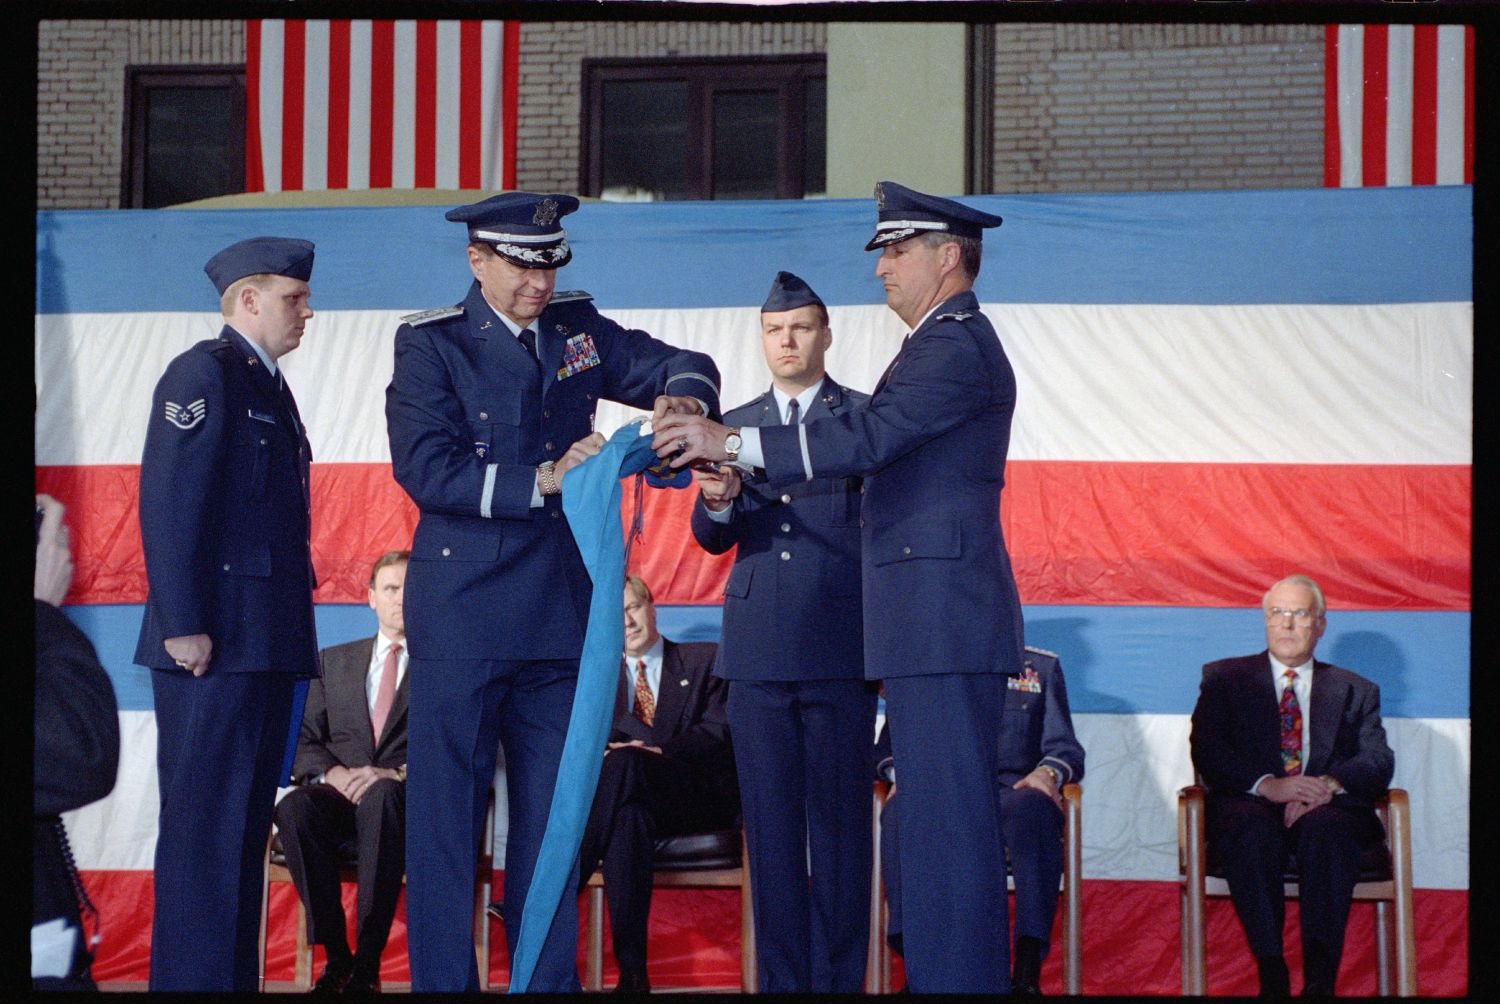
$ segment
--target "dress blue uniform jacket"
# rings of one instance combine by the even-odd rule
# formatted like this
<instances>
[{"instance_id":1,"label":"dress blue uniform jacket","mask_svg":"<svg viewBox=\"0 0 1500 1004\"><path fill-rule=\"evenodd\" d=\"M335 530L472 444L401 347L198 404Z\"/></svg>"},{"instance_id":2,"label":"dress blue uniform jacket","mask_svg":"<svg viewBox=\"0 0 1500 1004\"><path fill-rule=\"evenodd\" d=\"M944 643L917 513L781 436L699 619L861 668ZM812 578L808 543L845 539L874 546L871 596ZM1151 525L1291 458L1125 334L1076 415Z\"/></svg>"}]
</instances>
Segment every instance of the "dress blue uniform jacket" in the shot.
<instances>
[{"instance_id":1,"label":"dress blue uniform jacket","mask_svg":"<svg viewBox=\"0 0 1500 1004\"><path fill-rule=\"evenodd\" d=\"M774 487L760 479L748 479L733 504L730 522L715 522L700 503L693 508L692 532L707 552L717 554L739 546L724 591L723 636L715 675L730 680L798 680L864 678L860 578L859 477L831 477ZM840 415L861 406L869 397L826 378L819 395L806 412L805 421ZM773 393L769 392L725 414L725 424L733 427L779 425L781 420Z\"/></svg>"},{"instance_id":2,"label":"dress blue uniform jacket","mask_svg":"<svg viewBox=\"0 0 1500 1004\"><path fill-rule=\"evenodd\" d=\"M1056 770L1060 776L1059 785L1082 782L1086 755L1074 732L1060 662L1054 653L1026 646L1023 671L1007 681L1007 692L1001 727L999 780L1009 788L1043 763ZM877 772L891 781L892 762L889 731L883 727L877 741Z\"/></svg>"},{"instance_id":3,"label":"dress blue uniform jacket","mask_svg":"<svg viewBox=\"0 0 1500 1004\"><path fill-rule=\"evenodd\" d=\"M998 518L1016 389L1013 371L996 335L971 291L946 300L909 336L866 405L804 424L813 477L864 475L862 521L866 675L872 679L931 674L1017 673L1022 663L1022 610ZM798 427L778 426L760 430L767 479L776 485L805 479Z\"/></svg>"},{"instance_id":4,"label":"dress blue uniform jacket","mask_svg":"<svg viewBox=\"0 0 1500 1004\"><path fill-rule=\"evenodd\" d=\"M163 640L201 633L212 637L212 672L269 672L320 675L311 597L315 581L310 555L310 510L307 489L311 451L295 405L241 334L225 325L218 339L199 342L171 362L155 388L141 470L139 509L149 592L134 662L155 669L176 669Z\"/></svg>"},{"instance_id":5,"label":"dress blue uniform jacket","mask_svg":"<svg viewBox=\"0 0 1500 1004\"><path fill-rule=\"evenodd\" d=\"M595 408L601 397L649 410L658 394L689 395L716 412L718 372L708 356L672 347L602 316L585 294L559 294L534 323L544 377L538 382L535 361L483 298L476 281L460 308L433 319L403 324L396 333L394 377L387 390L386 410L394 476L421 510L404 591L410 653L422 659L531 660L579 658L592 588L556 495L531 508L537 464L559 457L591 431Z\"/></svg>"}]
</instances>

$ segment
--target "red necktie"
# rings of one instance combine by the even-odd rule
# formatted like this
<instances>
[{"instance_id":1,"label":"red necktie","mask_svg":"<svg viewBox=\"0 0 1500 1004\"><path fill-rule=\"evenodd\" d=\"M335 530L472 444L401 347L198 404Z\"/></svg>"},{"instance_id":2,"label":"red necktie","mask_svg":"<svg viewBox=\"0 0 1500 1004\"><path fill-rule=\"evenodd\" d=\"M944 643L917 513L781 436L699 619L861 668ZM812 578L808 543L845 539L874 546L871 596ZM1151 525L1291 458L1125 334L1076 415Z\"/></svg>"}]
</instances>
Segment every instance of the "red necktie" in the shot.
<instances>
[{"instance_id":1,"label":"red necktie","mask_svg":"<svg viewBox=\"0 0 1500 1004\"><path fill-rule=\"evenodd\" d=\"M1302 714L1294 687L1298 674L1292 670L1287 670L1284 675L1286 681L1280 703L1281 739L1281 754L1285 771L1287 776L1296 776L1302 772Z\"/></svg>"},{"instance_id":2,"label":"red necktie","mask_svg":"<svg viewBox=\"0 0 1500 1004\"><path fill-rule=\"evenodd\" d=\"M378 684L373 708L371 713L372 729L377 746L393 704L396 685L397 667L402 646L398 643L393 643L388 653L381 678Z\"/></svg>"},{"instance_id":3,"label":"red necktie","mask_svg":"<svg viewBox=\"0 0 1500 1004\"><path fill-rule=\"evenodd\" d=\"M642 659L637 661L637 668L634 691L635 699L632 714L645 725L652 726L654 717L655 703L646 676L646 664Z\"/></svg>"}]
</instances>

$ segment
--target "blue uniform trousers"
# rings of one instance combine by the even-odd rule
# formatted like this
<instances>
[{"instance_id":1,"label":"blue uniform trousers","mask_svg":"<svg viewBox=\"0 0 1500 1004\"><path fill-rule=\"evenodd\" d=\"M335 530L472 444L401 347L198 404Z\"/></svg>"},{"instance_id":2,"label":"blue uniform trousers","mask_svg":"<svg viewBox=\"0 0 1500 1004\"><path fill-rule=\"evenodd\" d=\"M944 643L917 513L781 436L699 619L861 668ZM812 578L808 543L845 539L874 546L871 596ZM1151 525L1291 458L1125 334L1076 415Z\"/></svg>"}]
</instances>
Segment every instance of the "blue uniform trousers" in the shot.
<instances>
[{"instance_id":1,"label":"blue uniform trousers","mask_svg":"<svg viewBox=\"0 0 1500 1004\"><path fill-rule=\"evenodd\" d=\"M160 802L159 827L154 866L154 905L149 986L152 991L257 991L262 864L290 729L295 678L294 674L209 672L200 678L180 669L151 671L158 744L157 761Z\"/></svg>"},{"instance_id":2,"label":"blue uniform trousers","mask_svg":"<svg viewBox=\"0 0 1500 1004\"><path fill-rule=\"evenodd\" d=\"M884 681L887 712L901 800L900 891L907 984L916 993L1009 993L1010 982L1007 893L998 780L999 734L1006 692L1006 675L998 674L938 674L889 678Z\"/></svg>"},{"instance_id":3,"label":"blue uniform trousers","mask_svg":"<svg viewBox=\"0 0 1500 1004\"><path fill-rule=\"evenodd\" d=\"M413 655L409 667L407 815L407 920L413 992L479 990L472 934L473 887L488 798L501 745L505 753L508 823L505 861L504 910L507 942L514 950L527 894L551 804L578 674L578 661L472 661L420 659ZM577 912L571 904L556 912L528 989L545 992L579 992L576 966Z\"/></svg>"},{"instance_id":4,"label":"blue uniform trousers","mask_svg":"<svg viewBox=\"0 0 1500 1004\"><path fill-rule=\"evenodd\" d=\"M1063 862L1062 841L1063 813L1050 798L1035 788L1015 789L1003 783L998 791L1005 844L1015 885L1015 938L1031 936L1043 942L1043 958L1047 954L1056 913ZM902 935L900 856L900 773L898 769L898 786L881 812L882 875L888 904L887 937Z\"/></svg>"},{"instance_id":5,"label":"blue uniform trousers","mask_svg":"<svg viewBox=\"0 0 1500 1004\"><path fill-rule=\"evenodd\" d=\"M861 992L867 959L872 848L870 809L869 749L874 729L876 695L867 682L855 679L770 681L730 680L727 710L733 741L752 879L760 992Z\"/></svg>"}]
</instances>

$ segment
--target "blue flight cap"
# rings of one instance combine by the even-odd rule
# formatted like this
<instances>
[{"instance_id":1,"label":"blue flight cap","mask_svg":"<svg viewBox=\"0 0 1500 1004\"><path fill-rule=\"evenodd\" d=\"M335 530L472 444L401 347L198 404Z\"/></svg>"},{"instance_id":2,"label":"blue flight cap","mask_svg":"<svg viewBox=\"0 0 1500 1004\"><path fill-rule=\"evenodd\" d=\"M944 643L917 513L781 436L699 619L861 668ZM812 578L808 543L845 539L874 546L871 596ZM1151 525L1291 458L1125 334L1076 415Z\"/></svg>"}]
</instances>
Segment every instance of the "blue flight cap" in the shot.
<instances>
[{"instance_id":1,"label":"blue flight cap","mask_svg":"<svg viewBox=\"0 0 1500 1004\"><path fill-rule=\"evenodd\" d=\"M231 245L218 252L203 267L221 297L232 283L247 276L261 274L279 275L303 281L310 280L314 259L314 243L302 239L264 236L247 239Z\"/></svg>"},{"instance_id":2,"label":"blue flight cap","mask_svg":"<svg viewBox=\"0 0 1500 1004\"><path fill-rule=\"evenodd\" d=\"M918 192L891 181L877 182L874 193L878 212L877 232L864 249L868 251L903 241L922 233L943 232L982 240L982 229L1001 226L1002 218L971 208L952 200Z\"/></svg>"},{"instance_id":3,"label":"blue flight cap","mask_svg":"<svg viewBox=\"0 0 1500 1004\"><path fill-rule=\"evenodd\" d=\"M579 199L563 194L546 195L519 191L497 195L473 204L454 208L445 213L446 220L467 224L470 242L489 244L501 258L521 268L552 269L561 268L571 260L571 252L560 219L579 208Z\"/></svg>"},{"instance_id":4,"label":"blue flight cap","mask_svg":"<svg viewBox=\"0 0 1500 1004\"><path fill-rule=\"evenodd\" d=\"M788 311L805 306L812 305L825 306L819 297L804 280L794 274L784 271L779 271L774 280L770 291L761 309L762 313Z\"/></svg>"}]
</instances>

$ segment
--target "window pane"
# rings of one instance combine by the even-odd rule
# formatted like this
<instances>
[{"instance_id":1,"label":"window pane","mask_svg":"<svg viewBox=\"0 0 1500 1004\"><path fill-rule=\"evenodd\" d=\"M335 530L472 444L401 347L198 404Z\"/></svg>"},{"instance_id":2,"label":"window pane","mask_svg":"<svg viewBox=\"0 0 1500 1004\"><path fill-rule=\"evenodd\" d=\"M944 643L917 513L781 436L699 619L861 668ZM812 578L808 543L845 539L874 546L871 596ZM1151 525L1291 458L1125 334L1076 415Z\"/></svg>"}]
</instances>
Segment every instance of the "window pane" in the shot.
<instances>
[{"instance_id":1,"label":"window pane","mask_svg":"<svg viewBox=\"0 0 1500 1004\"><path fill-rule=\"evenodd\" d=\"M601 198L625 201L648 201L692 198L686 177L688 84L683 80L660 81L613 81L602 84L603 120L600 150Z\"/></svg>"},{"instance_id":2,"label":"window pane","mask_svg":"<svg viewBox=\"0 0 1500 1004\"><path fill-rule=\"evenodd\" d=\"M234 88L175 87L152 87L147 91L149 104L146 133L145 207L158 207L242 191L243 146L230 137L230 128L243 132L243 118L234 116L235 98Z\"/></svg>"},{"instance_id":3,"label":"window pane","mask_svg":"<svg viewBox=\"0 0 1500 1004\"><path fill-rule=\"evenodd\" d=\"M718 91L713 96L713 142L712 199L774 199L777 194L779 103L776 91Z\"/></svg>"},{"instance_id":4,"label":"window pane","mask_svg":"<svg viewBox=\"0 0 1500 1004\"><path fill-rule=\"evenodd\" d=\"M804 188L806 196L821 196L826 194L826 109L827 91L826 78L809 78L806 82L806 101L804 123Z\"/></svg>"}]
</instances>

